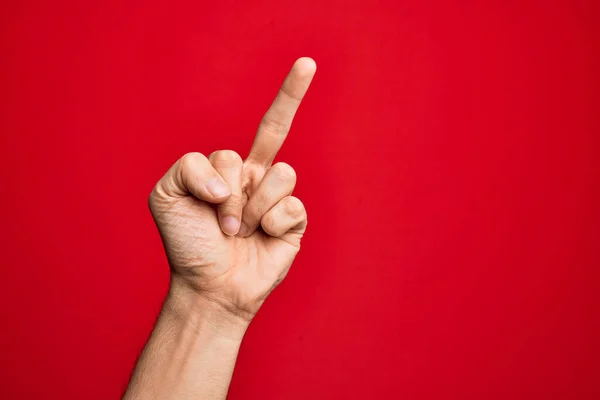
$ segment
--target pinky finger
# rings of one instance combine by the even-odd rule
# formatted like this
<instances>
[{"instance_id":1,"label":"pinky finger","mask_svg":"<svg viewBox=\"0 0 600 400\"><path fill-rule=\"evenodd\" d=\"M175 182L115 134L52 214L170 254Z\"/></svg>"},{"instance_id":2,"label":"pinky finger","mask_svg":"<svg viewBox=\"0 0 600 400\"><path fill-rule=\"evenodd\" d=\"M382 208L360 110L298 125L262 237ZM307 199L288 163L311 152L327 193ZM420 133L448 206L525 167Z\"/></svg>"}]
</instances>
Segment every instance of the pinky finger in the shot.
<instances>
[{"instance_id":1,"label":"pinky finger","mask_svg":"<svg viewBox=\"0 0 600 400\"><path fill-rule=\"evenodd\" d=\"M307 225L307 214L303 203L297 198L293 196L287 196L282 199L274 206L262 217L261 222L262 229L269 235L275 237L280 237L289 232L297 234L301 237L305 230Z\"/></svg>"}]
</instances>

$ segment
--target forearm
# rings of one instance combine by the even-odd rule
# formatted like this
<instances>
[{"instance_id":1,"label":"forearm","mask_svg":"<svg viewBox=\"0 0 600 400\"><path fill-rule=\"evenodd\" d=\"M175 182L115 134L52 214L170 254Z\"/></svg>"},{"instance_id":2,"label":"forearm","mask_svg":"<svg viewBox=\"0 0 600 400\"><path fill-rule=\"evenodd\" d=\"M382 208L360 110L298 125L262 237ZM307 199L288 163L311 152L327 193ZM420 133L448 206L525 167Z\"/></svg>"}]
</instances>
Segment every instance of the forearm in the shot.
<instances>
[{"instance_id":1,"label":"forearm","mask_svg":"<svg viewBox=\"0 0 600 400\"><path fill-rule=\"evenodd\" d=\"M124 397L125 400L142 399L225 399L228 389L240 345L248 323L237 317L228 314L217 306L205 300L175 278L171 283L171 287L153 332L138 362L129 387Z\"/></svg>"}]
</instances>

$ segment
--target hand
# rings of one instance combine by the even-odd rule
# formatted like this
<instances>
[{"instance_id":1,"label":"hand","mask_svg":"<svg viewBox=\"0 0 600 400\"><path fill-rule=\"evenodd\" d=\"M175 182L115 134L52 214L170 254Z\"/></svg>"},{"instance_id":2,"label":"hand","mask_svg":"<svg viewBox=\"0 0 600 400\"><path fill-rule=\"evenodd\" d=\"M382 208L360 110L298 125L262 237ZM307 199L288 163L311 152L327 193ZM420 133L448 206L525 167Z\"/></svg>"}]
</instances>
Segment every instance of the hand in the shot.
<instances>
[{"instance_id":1,"label":"hand","mask_svg":"<svg viewBox=\"0 0 600 400\"><path fill-rule=\"evenodd\" d=\"M285 163L271 164L287 135L298 107L309 86L317 67L311 58L301 58L296 61L272 105L263 118L248 157L244 162L236 152L229 150L216 151L207 157L199 153L188 153L177 161L157 184L149 198L150 208L162 238L172 272L172 284L182 285L196 293L200 299L241 320L249 322L269 294L285 277L298 251L307 223L306 211L301 201L291 195L297 179L293 168Z\"/></svg>"}]
</instances>

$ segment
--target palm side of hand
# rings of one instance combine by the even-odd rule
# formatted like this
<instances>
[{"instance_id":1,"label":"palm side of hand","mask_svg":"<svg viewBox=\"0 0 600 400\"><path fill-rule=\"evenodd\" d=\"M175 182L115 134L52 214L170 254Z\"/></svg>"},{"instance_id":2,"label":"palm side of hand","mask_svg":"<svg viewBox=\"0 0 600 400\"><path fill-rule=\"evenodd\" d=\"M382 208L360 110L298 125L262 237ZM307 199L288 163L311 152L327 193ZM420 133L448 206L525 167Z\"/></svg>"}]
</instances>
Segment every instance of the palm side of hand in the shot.
<instances>
[{"instance_id":1,"label":"palm side of hand","mask_svg":"<svg viewBox=\"0 0 600 400\"><path fill-rule=\"evenodd\" d=\"M295 172L288 164L271 164L288 133L294 115L315 71L312 59L302 58L295 63L272 106L262 120L249 156L245 162L233 151L218 151L207 157L199 153L190 153L181 158L156 185L149 199L150 208L162 238L172 272L205 298L249 319L255 314L266 297L285 276L300 247L300 241L306 227L306 213L301 201L291 195L296 181Z\"/></svg>"}]
</instances>

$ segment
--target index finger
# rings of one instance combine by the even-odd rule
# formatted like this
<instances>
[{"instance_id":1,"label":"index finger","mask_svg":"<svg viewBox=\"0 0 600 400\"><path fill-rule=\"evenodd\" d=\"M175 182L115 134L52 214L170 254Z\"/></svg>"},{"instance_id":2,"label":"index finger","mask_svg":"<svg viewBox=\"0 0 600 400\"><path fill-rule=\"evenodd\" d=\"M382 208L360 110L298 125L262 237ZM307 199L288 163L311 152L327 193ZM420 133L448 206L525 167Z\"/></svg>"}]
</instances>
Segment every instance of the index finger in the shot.
<instances>
[{"instance_id":1,"label":"index finger","mask_svg":"<svg viewBox=\"0 0 600 400\"><path fill-rule=\"evenodd\" d=\"M310 58L306 57L302 57L295 62L290 72L284 81L273 103L262 119L250 152L248 159L269 167L286 138L297 110L309 86L316 71L316 63Z\"/></svg>"}]
</instances>

